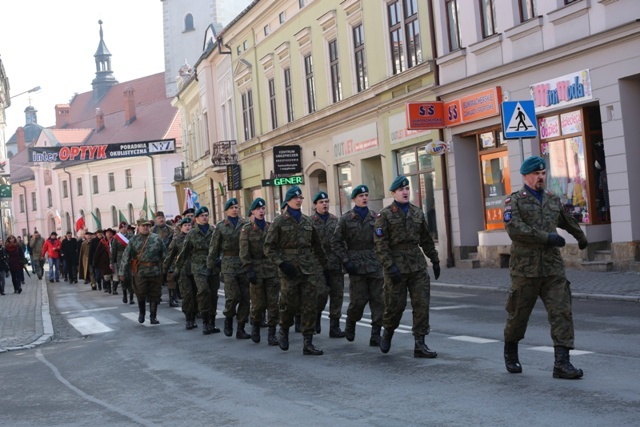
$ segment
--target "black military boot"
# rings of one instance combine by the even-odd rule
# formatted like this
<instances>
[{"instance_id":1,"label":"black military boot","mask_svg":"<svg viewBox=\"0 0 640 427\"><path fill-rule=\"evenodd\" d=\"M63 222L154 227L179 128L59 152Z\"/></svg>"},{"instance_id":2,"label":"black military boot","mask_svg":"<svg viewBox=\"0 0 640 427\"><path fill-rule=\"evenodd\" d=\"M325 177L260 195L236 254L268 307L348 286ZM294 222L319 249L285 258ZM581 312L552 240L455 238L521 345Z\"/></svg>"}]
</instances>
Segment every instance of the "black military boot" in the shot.
<instances>
[{"instance_id":1,"label":"black military boot","mask_svg":"<svg viewBox=\"0 0 640 427\"><path fill-rule=\"evenodd\" d=\"M104 283L104 292L107 293L112 293L111 288L111 282L105 280Z\"/></svg>"},{"instance_id":2,"label":"black military boot","mask_svg":"<svg viewBox=\"0 0 640 427\"><path fill-rule=\"evenodd\" d=\"M322 314L320 313L318 313L316 317L315 329L315 333L318 334L322 333L321 332L321 322Z\"/></svg>"},{"instance_id":3,"label":"black military boot","mask_svg":"<svg viewBox=\"0 0 640 427\"><path fill-rule=\"evenodd\" d=\"M224 328L224 332L225 336L230 337L233 335L233 317L225 317Z\"/></svg>"},{"instance_id":4,"label":"black military boot","mask_svg":"<svg viewBox=\"0 0 640 427\"><path fill-rule=\"evenodd\" d=\"M127 294L126 290L123 290L123 298L122 300L124 304L128 303Z\"/></svg>"},{"instance_id":5,"label":"black military boot","mask_svg":"<svg viewBox=\"0 0 640 427\"><path fill-rule=\"evenodd\" d=\"M197 327L195 323L195 318L193 314L191 313L186 313L185 316L186 320L185 327L186 330L191 330Z\"/></svg>"},{"instance_id":6,"label":"black military boot","mask_svg":"<svg viewBox=\"0 0 640 427\"><path fill-rule=\"evenodd\" d=\"M555 362L553 372L553 378L568 379L578 379L582 377L583 373L582 369L578 369L573 366L570 361L569 348L560 346L554 347L555 358Z\"/></svg>"},{"instance_id":7,"label":"black military boot","mask_svg":"<svg viewBox=\"0 0 640 427\"><path fill-rule=\"evenodd\" d=\"M158 300L156 299L152 299L149 304L150 306L150 323L155 325L160 323L157 319L157 314Z\"/></svg>"},{"instance_id":8,"label":"black military boot","mask_svg":"<svg viewBox=\"0 0 640 427\"><path fill-rule=\"evenodd\" d=\"M268 345L271 346L277 346L278 344L278 340L276 337L276 327L274 326L269 326L268 329Z\"/></svg>"},{"instance_id":9,"label":"black military boot","mask_svg":"<svg viewBox=\"0 0 640 427\"><path fill-rule=\"evenodd\" d=\"M189 313L189 317L191 322L191 329L195 329L198 328L197 322L196 321L196 317L195 313ZM214 324L212 323L211 323L212 325ZM219 328L218 331L219 333Z\"/></svg>"},{"instance_id":10,"label":"black military boot","mask_svg":"<svg viewBox=\"0 0 640 427\"><path fill-rule=\"evenodd\" d=\"M289 349L289 327L282 327L281 325L280 329L279 334L278 344L281 350L286 351Z\"/></svg>"},{"instance_id":11,"label":"black military boot","mask_svg":"<svg viewBox=\"0 0 640 427\"><path fill-rule=\"evenodd\" d=\"M118 285L118 282L114 281L115 282L112 282L113 287L112 291L113 295L118 295L117 289Z\"/></svg>"},{"instance_id":12,"label":"black military boot","mask_svg":"<svg viewBox=\"0 0 640 427\"><path fill-rule=\"evenodd\" d=\"M130 291L129 294L129 304L131 305L135 303L133 297L134 294L133 291Z\"/></svg>"},{"instance_id":13,"label":"black military boot","mask_svg":"<svg viewBox=\"0 0 640 427\"><path fill-rule=\"evenodd\" d=\"M259 343L261 339L260 334L260 328L261 322L259 321L255 321L255 319L252 325L251 340L255 343Z\"/></svg>"},{"instance_id":14,"label":"black military boot","mask_svg":"<svg viewBox=\"0 0 640 427\"><path fill-rule=\"evenodd\" d=\"M247 339L251 338L251 335L245 332L245 323L238 323L237 327L236 336L237 339Z\"/></svg>"},{"instance_id":15,"label":"black military boot","mask_svg":"<svg viewBox=\"0 0 640 427\"><path fill-rule=\"evenodd\" d=\"M146 302L144 298L138 300L139 313L138 322L140 323L144 323L145 319L146 311Z\"/></svg>"},{"instance_id":16,"label":"black military boot","mask_svg":"<svg viewBox=\"0 0 640 427\"><path fill-rule=\"evenodd\" d=\"M504 357L506 370L510 373L522 373L522 367L519 361L518 352L518 342L516 341L514 342L505 342L504 349Z\"/></svg>"},{"instance_id":17,"label":"black military boot","mask_svg":"<svg viewBox=\"0 0 640 427\"><path fill-rule=\"evenodd\" d=\"M393 330L385 328L384 333L380 340L379 346L382 353L386 353L385 354L389 352L391 346L391 342L394 332Z\"/></svg>"},{"instance_id":18,"label":"black military boot","mask_svg":"<svg viewBox=\"0 0 640 427\"><path fill-rule=\"evenodd\" d=\"M340 320L338 319L330 319L330 324L329 337L332 338L343 338L345 337L345 333L340 329Z\"/></svg>"},{"instance_id":19,"label":"black military boot","mask_svg":"<svg viewBox=\"0 0 640 427\"><path fill-rule=\"evenodd\" d=\"M380 343L381 326L377 326L373 325L372 328L369 344L371 346L379 347Z\"/></svg>"},{"instance_id":20,"label":"black military boot","mask_svg":"<svg viewBox=\"0 0 640 427\"><path fill-rule=\"evenodd\" d=\"M415 340L414 353L414 357L419 358L436 358L437 356L436 352L429 349L425 342L424 336L418 336Z\"/></svg>"},{"instance_id":21,"label":"black military boot","mask_svg":"<svg viewBox=\"0 0 640 427\"><path fill-rule=\"evenodd\" d=\"M294 318L294 328L295 332L300 333L301 331L301 315L295 315Z\"/></svg>"},{"instance_id":22,"label":"black military boot","mask_svg":"<svg viewBox=\"0 0 640 427\"><path fill-rule=\"evenodd\" d=\"M178 307L179 305L176 298L176 294L175 290L170 289L169 292L169 301L170 307Z\"/></svg>"},{"instance_id":23,"label":"black military boot","mask_svg":"<svg viewBox=\"0 0 640 427\"><path fill-rule=\"evenodd\" d=\"M262 313L262 320L260 326L262 328L267 328L268 326L266 319L267 319L267 312L265 308Z\"/></svg>"},{"instance_id":24,"label":"black military boot","mask_svg":"<svg viewBox=\"0 0 640 427\"><path fill-rule=\"evenodd\" d=\"M351 342L353 342L355 338L355 336L356 322L353 321L348 318L347 317L346 322L345 331L344 331L346 339Z\"/></svg>"},{"instance_id":25,"label":"black military boot","mask_svg":"<svg viewBox=\"0 0 640 427\"><path fill-rule=\"evenodd\" d=\"M203 313L202 316L203 322L203 326L202 333L205 335L210 335L212 332L210 322L210 314L208 313Z\"/></svg>"},{"instance_id":26,"label":"black military boot","mask_svg":"<svg viewBox=\"0 0 640 427\"><path fill-rule=\"evenodd\" d=\"M219 333L221 332L220 328L217 327L215 323L215 319L216 317L214 313L211 313L210 316L210 328L213 334L214 333ZM196 314L192 315L194 316L193 320L196 328L197 326L196 322L195 324Z\"/></svg>"},{"instance_id":27,"label":"black military boot","mask_svg":"<svg viewBox=\"0 0 640 427\"><path fill-rule=\"evenodd\" d=\"M313 336L311 335L305 335L303 338L304 342L303 351L303 355L323 355L323 350L320 349L314 346L312 342Z\"/></svg>"}]
</instances>

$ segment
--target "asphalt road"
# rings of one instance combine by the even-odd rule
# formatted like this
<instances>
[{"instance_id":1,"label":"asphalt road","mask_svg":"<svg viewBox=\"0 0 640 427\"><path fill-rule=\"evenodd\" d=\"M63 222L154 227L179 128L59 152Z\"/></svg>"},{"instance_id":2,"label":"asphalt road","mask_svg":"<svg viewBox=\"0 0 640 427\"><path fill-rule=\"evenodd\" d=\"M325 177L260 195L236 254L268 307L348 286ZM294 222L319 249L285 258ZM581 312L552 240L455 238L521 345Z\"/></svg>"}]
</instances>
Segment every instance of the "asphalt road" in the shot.
<instances>
[{"instance_id":1,"label":"asphalt road","mask_svg":"<svg viewBox=\"0 0 640 427\"><path fill-rule=\"evenodd\" d=\"M389 355L367 345L370 329L365 321L358 325L355 342L327 338L328 320L323 321L323 333L313 341L325 350L323 357L302 356L302 336L291 333L291 349L287 352L266 345L266 330L260 344L228 338L221 334L203 336L200 329L185 332L182 312L162 304L159 310L160 326L138 325L136 306L124 305L118 297L71 285L49 288L55 335L53 341L36 349L5 353L0 358L0 394L2 398L0 426L136 426L247 426L251 425L276 426L545 426L557 424L571 426L637 426L640 391L636 373L640 370L640 342L637 338L638 309L635 303L607 301L573 300L577 350L572 355L573 364L585 371L584 379L573 381L552 379L553 351L545 312L540 302L535 308L520 354L524 372L518 375L506 373L502 357L502 331L504 324L504 294L460 289L432 291L431 312L432 333L427 338L428 345L439 353L437 360L413 359L410 305L393 340Z\"/></svg>"}]
</instances>

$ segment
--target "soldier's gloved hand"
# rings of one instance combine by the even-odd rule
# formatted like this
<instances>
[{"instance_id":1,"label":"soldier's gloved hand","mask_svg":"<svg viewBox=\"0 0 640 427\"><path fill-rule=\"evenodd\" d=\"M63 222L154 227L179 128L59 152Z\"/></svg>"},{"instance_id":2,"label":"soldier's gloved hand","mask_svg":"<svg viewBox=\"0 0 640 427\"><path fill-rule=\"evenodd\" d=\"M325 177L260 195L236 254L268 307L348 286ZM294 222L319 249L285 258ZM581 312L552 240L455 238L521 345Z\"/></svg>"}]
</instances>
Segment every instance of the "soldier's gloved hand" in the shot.
<instances>
[{"instance_id":1,"label":"soldier's gloved hand","mask_svg":"<svg viewBox=\"0 0 640 427\"><path fill-rule=\"evenodd\" d=\"M251 284L256 284L258 283L256 274L253 268L249 267L247 275L248 275L248 279Z\"/></svg>"},{"instance_id":2,"label":"soldier's gloved hand","mask_svg":"<svg viewBox=\"0 0 640 427\"><path fill-rule=\"evenodd\" d=\"M206 275L207 279L211 278L213 275L213 270L211 268L207 268L206 273Z\"/></svg>"},{"instance_id":3,"label":"soldier's gloved hand","mask_svg":"<svg viewBox=\"0 0 640 427\"><path fill-rule=\"evenodd\" d=\"M297 271L295 266L289 262L285 261L281 263L280 263L279 267L282 272L289 278L293 279L293 278L297 277Z\"/></svg>"},{"instance_id":4,"label":"soldier's gloved hand","mask_svg":"<svg viewBox=\"0 0 640 427\"><path fill-rule=\"evenodd\" d=\"M559 247L564 247L566 243L564 238L556 233L549 233L548 235L547 242L550 246Z\"/></svg>"},{"instance_id":5,"label":"soldier's gloved hand","mask_svg":"<svg viewBox=\"0 0 640 427\"><path fill-rule=\"evenodd\" d=\"M219 258L216 260L215 267L217 268L221 268L221 258Z\"/></svg>"},{"instance_id":6,"label":"soldier's gloved hand","mask_svg":"<svg viewBox=\"0 0 640 427\"><path fill-rule=\"evenodd\" d=\"M330 286L331 279L331 275L329 270L328 269L324 269L323 271L324 279L325 277L326 286Z\"/></svg>"},{"instance_id":7,"label":"soldier's gloved hand","mask_svg":"<svg viewBox=\"0 0 640 427\"><path fill-rule=\"evenodd\" d=\"M437 280L438 280L441 271L440 268L440 264L438 263L433 263L432 266L434 274L434 279Z\"/></svg>"},{"instance_id":8,"label":"soldier's gloved hand","mask_svg":"<svg viewBox=\"0 0 640 427\"><path fill-rule=\"evenodd\" d=\"M357 274L357 268L354 263L350 260L343 264L345 269L346 270L348 274Z\"/></svg>"},{"instance_id":9,"label":"soldier's gloved hand","mask_svg":"<svg viewBox=\"0 0 640 427\"><path fill-rule=\"evenodd\" d=\"M394 263L388 270L387 268L387 273L394 284L398 284L401 283L402 279L401 273L397 266Z\"/></svg>"},{"instance_id":10,"label":"soldier's gloved hand","mask_svg":"<svg viewBox=\"0 0 640 427\"><path fill-rule=\"evenodd\" d=\"M586 248L587 248L588 244L588 242L585 238L585 240L581 242L579 242L579 249L582 250Z\"/></svg>"}]
</instances>

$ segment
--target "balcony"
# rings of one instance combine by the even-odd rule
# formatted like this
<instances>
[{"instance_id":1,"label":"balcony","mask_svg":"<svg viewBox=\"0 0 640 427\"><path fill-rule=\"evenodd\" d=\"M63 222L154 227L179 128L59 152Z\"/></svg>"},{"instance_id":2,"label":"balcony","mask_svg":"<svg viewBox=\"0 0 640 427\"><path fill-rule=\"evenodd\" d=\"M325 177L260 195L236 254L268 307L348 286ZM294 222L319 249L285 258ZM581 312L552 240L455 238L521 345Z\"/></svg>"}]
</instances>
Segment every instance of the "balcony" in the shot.
<instances>
[{"instance_id":1,"label":"balcony","mask_svg":"<svg viewBox=\"0 0 640 427\"><path fill-rule=\"evenodd\" d=\"M225 141L220 141L212 143L211 160L214 170L225 169L229 165L236 165L238 161L237 149L235 140L227 140Z\"/></svg>"},{"instance_id":2,"label":"balcony","mask_svg":"<svg viewBox=\"0 0 640 427\"><path fill-rule=\"evenodd\" d=\"M176 182L180 182L189 180L190 178L188 167L182 166L174 168L174 181Z\"/></svg>"}]
</instances>

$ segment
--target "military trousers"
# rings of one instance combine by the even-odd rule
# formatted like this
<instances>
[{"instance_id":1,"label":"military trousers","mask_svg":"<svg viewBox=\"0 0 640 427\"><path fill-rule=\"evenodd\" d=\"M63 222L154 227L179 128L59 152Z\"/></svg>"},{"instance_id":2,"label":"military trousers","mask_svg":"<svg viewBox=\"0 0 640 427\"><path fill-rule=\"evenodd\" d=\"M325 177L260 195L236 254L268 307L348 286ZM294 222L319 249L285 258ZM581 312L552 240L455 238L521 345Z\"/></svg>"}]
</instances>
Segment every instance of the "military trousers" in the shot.
<instances>
[{"instance_id":1,"label":"military trousers","mask_svg":"<svg viewBox=\"0 0 640 427\"><path fill-rule=\"evenodd\" d=\"M385 306L383 290L384 286L384 278L378 273L361 274L349 274L349 298L350 302L347 311L347 317L354 322L361 320L366 306L369 303L371 314L371 322L373 326L382 326Z\"/></svg>"},{"instance_id":2,"label":"military trousers","mask_svg":"<svg viewBox=\"0 0 640 427\"><path fill-rule=\"evenodd\" d=\"M315 329L317 309L317 286L314 275L299 274L294 278L288 278L283 273L280 282L280 326L288 328L292 326L294 322L294 317L297 313L301 315L301 329L303 335L313 335Z\"/></svg>"},{"instance_id":3,"label":"military trousers","mask_svg":"<svg viewBox=\"0 0 640 427\"><path fill-rule=\"evenodd\" d=\"M181 303L182 312L186 314L194 314L198 312L198 306L196 297L197 293L197 289L195 281L193 275L187 275L183 270L179 276L178 284L179 284L181 296L182 296L182 305Z\"/></svg>"},{"instance_id":4,"label":"military trousers","mask_svg":"<svg viewBox=\"0 0 640 427\"><path fill-rule=\"evenodd\" d=\"M215 319L217 313L218 293L220 286L220 276L217 274L207 277L206 275L194 274L193 277L196 287L196 298L198 310L201 314L209 314L211 319ZM183 305L184 303L184 294L183 296Z\"/></svg>"},{"instance_id":5,"label":"military trousers","mask_svg":"<svg viewBox=\"0 0 640 427\"><path fill-rule=\"evenodd\" d=\"M384 291L385 307L383 317L383 325L385 329L394 330L399 326L407 301L407 291L409 294L412 306L413 322L412 330L414 337L426 336L430 331L429 316L430 292L430 280L426 269L415 272L402 273L400 283L393 283L391 279L388 275L384 274Z\"/></svg>"},{"instance_id":6,"label":"military trousers","mask_svg":"<svg viewBox=\"0 0 640 427\"><path fill-rule=\"evenodd\" d=\"M267 323L269 327L274 327L278 324L279 314L279 283L276 277L258 279L256 284L250 284L251 315L254 322L262 322L263 311L267 310L268 315L268 319Z\"/></svg>"},{"instance_id":7,"label":"military trousers","mask_svg":"<svg viewBox=\"0 0 640 427\"><path fill-rule=\"evenodd\" d=\"M158 275L156 276L135 276L133 280L133 288L137 298L140 301L146 298L148 301L155 300L159 300L161 296L162 280L162 275Z\"/></svg>"},{"instance_id":8,"label":"military trousers","mask_svg":"<svg viewBox=\"0 0 640 427\"><path fill-rule=\"evenodd\" d=\"M237 323L246 323L248 320L250 308L250 297L249 282L246 274L233 274L223 273L225 297L225 308L223 313L225 317L232 317L237 316Z\"/></svg>"},{"instance_id":9,"label":"military trousers","mask_svg":"<svg viewBox=\"0 0 640 427\"><path fill-rule=\"evenodd\" d=\"M323 272L316 274L316 278L318 287L318 313L321 313L325 308L328 300L329 304L330 319L340 319L342 314L342 309L344 294L344 275L342 271L337 271L331 270L329 274L329 284L327 282Z\"/></svg>"},{"instance_id":10,"label":"military trousers","mask_svg":"<svg viewBox=\"0 0 640 427\"><path fill-rule=\"evenodd\" d=\"M504 342L517 342L524 338L529 318L538 297L542 300L546 309L551 329L551 335L554 346L560 346L574 349L574 329L572 315L572 302L570 284L564 275L530 278L525 277L511 276L511 286L506 305L508 315L504 332Z\"/></svg>"}]
</instances>

